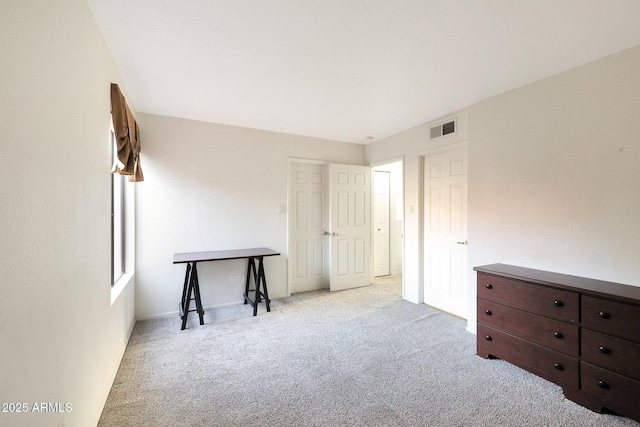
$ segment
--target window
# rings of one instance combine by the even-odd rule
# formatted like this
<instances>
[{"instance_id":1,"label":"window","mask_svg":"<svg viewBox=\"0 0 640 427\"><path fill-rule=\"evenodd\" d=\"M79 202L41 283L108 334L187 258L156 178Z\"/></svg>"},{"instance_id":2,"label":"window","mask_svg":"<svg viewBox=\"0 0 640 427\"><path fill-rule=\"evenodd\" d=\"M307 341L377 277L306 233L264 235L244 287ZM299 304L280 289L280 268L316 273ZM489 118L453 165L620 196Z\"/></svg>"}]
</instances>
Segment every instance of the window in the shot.
<instances>
[{"instance_id":1,"label":"window","mask_svg":"<svg viewBox=\"0 0 640 427\"><path fill-rule=\"evenodd\" d=\"M126 261L125 216L126 210L125 199L125 176L111 173L111 287L122 277L126 270ZM112 165L117 163L117 149L115 139L115 134L112 127L110 140Z\"/></svg>"}]
</instances>

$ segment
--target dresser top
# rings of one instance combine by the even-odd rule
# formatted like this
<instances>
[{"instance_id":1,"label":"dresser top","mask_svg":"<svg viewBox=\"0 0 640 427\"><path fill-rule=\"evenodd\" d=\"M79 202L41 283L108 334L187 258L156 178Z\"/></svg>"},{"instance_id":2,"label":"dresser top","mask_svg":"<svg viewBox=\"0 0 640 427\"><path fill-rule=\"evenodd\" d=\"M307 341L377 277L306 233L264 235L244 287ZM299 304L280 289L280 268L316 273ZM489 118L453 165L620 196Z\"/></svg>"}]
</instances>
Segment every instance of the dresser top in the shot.
<instances>
[{"instance_id":1,"label":"dresser top","mask_svg":"<svg viewBox=\"0 0 640 427\"><path fill-rule=\"evenodd\" d=\"M511 278L548 286L552 286L589 295L619 299L629 302L640 304L640 287L576 276L498 263L487 265L474 267L473 269L478 272Z\"/></svg>"}]
</instances>

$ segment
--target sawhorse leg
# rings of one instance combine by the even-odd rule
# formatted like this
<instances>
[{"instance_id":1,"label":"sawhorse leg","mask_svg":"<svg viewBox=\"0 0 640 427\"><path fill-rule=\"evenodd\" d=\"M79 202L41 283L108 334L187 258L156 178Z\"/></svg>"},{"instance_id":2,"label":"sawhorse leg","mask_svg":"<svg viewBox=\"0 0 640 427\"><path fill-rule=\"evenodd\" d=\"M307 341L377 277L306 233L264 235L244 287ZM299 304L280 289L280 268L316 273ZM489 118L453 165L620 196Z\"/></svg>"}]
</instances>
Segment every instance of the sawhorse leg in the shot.
<instances>
[{"instance_id":1,"label":"sawhorse leg","mask_svg":"<svg viewBox=\"0 0 640 427\"><path fill-rule=\"evenodd\" d=\"M253 274L255 284L257 281L257 277L254 263L252 258L248 258L247 271L245 284L244 297L244 304L250 303L254 305L252 300L249 297L251 278Z\"/></svg>"},{"instance_id":2,"label":"sawhorse leg","mask_svg":"<svg viewBox=\"0 0 640 427\"><path fill-rule=\"evenodd\" d=\"M189 262L186 267L186 271L183 288L181 300L180 305L180 315L182 319L184 317L185 309L188 309L188 305L185 305L187 300L187 294L189 287L190 279L191 265Z\"/></svg>"},{"instance_id":3,"label":"sawhorse leg","mask_svg":"<svg viewBox=\"0 0 640 427\"><path fill-rule=\"evenodd\" d=\"M263 263L263 256L258 258L259 261L258 274L257 273L258 281L256 287L256 297L260 302L260 295L264 298L267 312L270 312L270 301L267 288L266 280ZM254 307L254 317L257 313L257 307ZM262 282L262 291L260 291L260 282ZM255 271L255 265L254 268Z\"/></svg>"},{"instance_id":4,"label":"sawhorse leg","mask_svg":"<svg viewBox=\"0 0 640 427\"><path fill-rule=\"evenodd\" d=\"M253 316L257 316L258 303L264 299L267 311L270 312L270 301L268 295L263 263L263 257L249 257L248 260L248 265L245 285L244 300L244 304L250 303L253 307ZM249 297L251 277L253 277L255 286L255 295L253 300ZM255 262L255 258L258 258L258 267L256 270Z\"/></svg>"},{"instance_id":5,"label":"sawhorse leg","mask_svg":"<svg viewBox=\"0 0 640 427\"><path fill-rule=\"evenodd\" d=\"M197 308L194 310L198 312L200 325L204 325L204 318L203 320L204 310L201 301L196 262L188 263L187 266L180 307L182 322L181 330L185 330L189 311L190 311L190 302L192 298L192 291Z\"/></svg>"}]
</instances>

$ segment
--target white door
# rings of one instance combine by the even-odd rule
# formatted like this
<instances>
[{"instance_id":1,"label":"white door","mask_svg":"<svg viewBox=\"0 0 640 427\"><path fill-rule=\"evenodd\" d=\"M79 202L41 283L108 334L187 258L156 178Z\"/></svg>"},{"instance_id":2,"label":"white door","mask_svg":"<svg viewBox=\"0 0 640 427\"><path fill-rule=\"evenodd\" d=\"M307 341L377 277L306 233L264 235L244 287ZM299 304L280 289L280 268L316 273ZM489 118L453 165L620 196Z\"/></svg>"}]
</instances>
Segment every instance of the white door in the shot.
<instances>
[{"instance_id":1,"label":"white door","mask_svg":"<svg viewBox=\"0 0 640 427\"><path fill-rule=\"evenodd\" d=\"M330 209L331 243L330 256L331 260L330 287L331 291L370 285L371 216L370 212L371 208L370 202L371 186L370 180L371 172L369 167L349 165L329 164L330 188Z\"/></svg>"},{"instance_id":2,"label":"white door","mask_svg":"<svg viewBox=\"0 0 640 427\"><path fill-rule=\"evenodd\" d=\"M294 293L320 289L329 287L328 261L329 257L329 239L322 234L329 229L327 189L328 189L328 165L303 163L290 163L289 204L289 275L290 291Z\"/></svg>"},{"instance_id":3,"label":"white door","mask_svg":"<svg viewBox=\"0 0 640 427\"><path fill-rule=\"evenodd\" d=\"M390 220L389 216L390 212L390 173L386 171L374 171L374 203L373 216L374 220L373 231L374 241L373 245L374 251L374 277L386 276L390 275Z\"/></svg>"},{"instance_id":4,"label":"white door","mask_svg":"<svg viewBox=\"0 0 640 427\"><path fill-rule=\"evenodd\" d=\"M424 158L424 302L435 307L463 318L467 317L466 285L467 245L467 149L461 149L432 155Z\"/></svg>"}]
</instances>

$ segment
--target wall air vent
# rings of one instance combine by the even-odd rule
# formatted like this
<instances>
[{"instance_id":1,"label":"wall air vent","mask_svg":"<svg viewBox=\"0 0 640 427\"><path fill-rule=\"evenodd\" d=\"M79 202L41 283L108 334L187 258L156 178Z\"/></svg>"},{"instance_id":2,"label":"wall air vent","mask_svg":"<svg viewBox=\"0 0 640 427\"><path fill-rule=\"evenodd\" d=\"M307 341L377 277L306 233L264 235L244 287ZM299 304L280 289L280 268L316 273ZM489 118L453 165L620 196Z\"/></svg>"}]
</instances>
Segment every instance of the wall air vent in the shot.
<instances>
[{"instance_id":1,"label":"wall air vent","mask_svg":"<svg viewBox=\"0 0 640 427\"><path fill-rule=\"evenodd\" d=\"M456 121L452 120L443 124L430 128L430 139L434 139L448 134L455 133L456 127Z\"/></svg>"}]
</instances>

